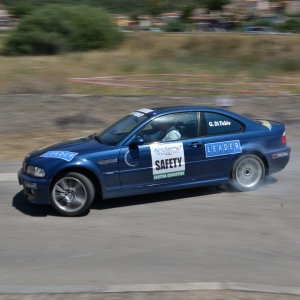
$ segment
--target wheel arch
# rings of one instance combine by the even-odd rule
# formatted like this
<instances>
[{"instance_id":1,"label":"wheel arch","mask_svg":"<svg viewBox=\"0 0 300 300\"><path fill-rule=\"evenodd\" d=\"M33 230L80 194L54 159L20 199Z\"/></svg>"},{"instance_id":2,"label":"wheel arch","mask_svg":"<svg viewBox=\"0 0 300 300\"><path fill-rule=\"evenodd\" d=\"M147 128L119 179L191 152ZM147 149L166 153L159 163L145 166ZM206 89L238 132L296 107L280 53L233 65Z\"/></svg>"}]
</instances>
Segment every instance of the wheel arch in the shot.
<instances>
[{"instance_id":1,"label":"wheel arch","mask_svg":"<svg viewBox=\"0 0 300 300\"><path fill-rule=\"evenodd\" d=\"M100 181L96 174L92 171L86 168L82 167L73 166L71 167L70 167L63 169L56 174L51 180L49 192L51 191L57 179L68 173L73 172L79 173L85 176L90 179L95 189L95 193L99 195L102 195L102 186Z\"/></svg>"},{"instance_id":2,"label":"wheel arch","mask_svg":"<svg viewBox=\"0 0 300 300\"><path fill-rule=\"evenodd\" d=\"M238 159L244 155L246 155L250 154L258 156L262 161L264 165L265 169L265 175L268 175L269 171L269 164L265 156L260 152L256 150L248 150L246 151L242 151L244 152L239 155L237 155L233 161L232 160L231 165L229 171L229 178L232 178L232 171L234 164Z\"/></svg>"}]
</instances>

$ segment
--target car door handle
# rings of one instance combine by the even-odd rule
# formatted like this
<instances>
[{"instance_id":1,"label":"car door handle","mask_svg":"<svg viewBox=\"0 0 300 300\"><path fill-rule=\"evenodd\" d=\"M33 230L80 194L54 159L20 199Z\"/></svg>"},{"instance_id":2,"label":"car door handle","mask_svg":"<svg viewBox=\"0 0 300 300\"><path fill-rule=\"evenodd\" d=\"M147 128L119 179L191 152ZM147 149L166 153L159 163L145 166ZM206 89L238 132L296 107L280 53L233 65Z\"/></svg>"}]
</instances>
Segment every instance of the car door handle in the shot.
<instances>
[{"instance_id":1,"label":"car door handle","mask_svg":"<svg viewBox=\"0 0 300 300\"><path fill-rule=\"evenodd\" d=\"M192 143L187 146L194 148L200 147L204 144L201 142L194 142Z\"/></svg>"}]
</instances>

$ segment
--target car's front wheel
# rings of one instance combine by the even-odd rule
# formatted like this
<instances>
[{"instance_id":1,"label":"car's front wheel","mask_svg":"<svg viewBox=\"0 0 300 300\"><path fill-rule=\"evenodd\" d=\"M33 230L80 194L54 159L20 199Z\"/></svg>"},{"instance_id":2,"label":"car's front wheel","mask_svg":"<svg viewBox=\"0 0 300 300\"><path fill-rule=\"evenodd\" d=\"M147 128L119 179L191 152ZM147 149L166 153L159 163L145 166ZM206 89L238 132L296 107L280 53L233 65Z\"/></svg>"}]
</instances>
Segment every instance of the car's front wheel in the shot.
<instances>
[{"instance_id":1,"label":"car's front wheel","mask_svg":"<svg viewBox=\"0 0 300 300\"><path fill-rule=\"evenodd\" d=\"M240 191L248 191L255 190L264 177L265 175L265 168L263 163L261 159L256 155L248 154L249 155L244 155L235 161L232 168L231 176L230 180L230 184Z\"/></svg>"},{"instance_id":2,"label":"car's front wheel","mask_svg":"<svg viewBox=\"0 0 300 300\"><path fill-rule=\"evenodd\" d=\"M54 184L50 193L50 200L53 207L60 213L67 216L77 216L83 214L89 208L93 201L95 194L95 189L90 179L83 175L79 173L71 172L57 179Z\"/></svg>"}]
</instances>

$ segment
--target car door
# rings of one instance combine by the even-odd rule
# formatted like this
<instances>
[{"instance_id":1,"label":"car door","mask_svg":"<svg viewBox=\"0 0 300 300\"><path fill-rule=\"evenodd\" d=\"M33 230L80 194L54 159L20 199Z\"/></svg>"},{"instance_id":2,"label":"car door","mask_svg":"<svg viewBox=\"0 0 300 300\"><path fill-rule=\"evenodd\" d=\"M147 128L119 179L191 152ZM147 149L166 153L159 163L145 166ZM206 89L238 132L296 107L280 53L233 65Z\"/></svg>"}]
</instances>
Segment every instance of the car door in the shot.
<instances>
[{"instance_id":1,"label":"car door","mask_svg":"<svg viewBox=\"0 0 300 300\"><path fill-rule=\"evenodd\" d=\"M240 142L241 135L244 130L244 125L238 121L219 113L209 112L201 112L201 125L206 129L203 133L202 137L205 150L205 159L202 170L201 177L202 179L206 179L222 177L226 177L230 166L229 163L229 159L231 155L235 155L242 152Z\"/></svg>"},{"instance_id":2,"label":"car door","mask_svg":"<svg viewBox=\"0 0 300 300\"><path fill-rule=\"evenodd\" d=\"M119 160L120 179L122 188L130 188L172 183L179 181L191 181L199 178L203 162L205 158L205 153L202 140L199 136L199 119L200 115L197 111L180 113L165 115L157 118L148 123L143 129L139 131L136 135L145 137L145 144L141 145L130 145L130 143L123 146L120 151ZM165 138L161 135L160 140L151 140L150 135L157 137L154 124L158 122L160 118L170 119L173 127L180 132L180 139L175 140L161 141Z\"/></svg>"}]
</instances>

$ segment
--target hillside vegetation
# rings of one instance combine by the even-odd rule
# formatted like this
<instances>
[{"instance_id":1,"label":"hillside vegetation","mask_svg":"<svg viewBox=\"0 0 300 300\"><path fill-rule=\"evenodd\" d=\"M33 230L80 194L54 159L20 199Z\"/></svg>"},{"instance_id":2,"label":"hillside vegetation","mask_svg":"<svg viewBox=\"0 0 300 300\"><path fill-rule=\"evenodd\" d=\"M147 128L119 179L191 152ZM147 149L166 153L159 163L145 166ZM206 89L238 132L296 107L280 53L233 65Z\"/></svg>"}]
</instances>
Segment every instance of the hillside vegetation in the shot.
<instances>
[{"instance_id":1,"label":"hillside vegetation","mask_svg":"<svg viewBox=\"0 0 300 300\"><path fill-rule=\"evenodd\" d=\"M268 76L289 76L300 79L299 35L266 35L257 36L234 33L220 34L215 33L207 34L182 34L130 33L118 49L106 51L81 52L48 56L0 57L1 72L6 75L0 77L0 93L52 93L57 94L72 93L112 95L133 95L150 94L154 95L195 94L195 91L174 92L174 90L152 90L88 84L68 81L68 78L79 77L90 77L124 75L123 81L141 78L127 77L134 74L192 74L196 75L211 74L223 76L222 80L212 81L204 78L196 87L212 87L236 89L254 89L258 88L249 86L249 82L256 82L262 79L267 79L263 85L259 85L259 90L262 91L270 89L282 92L299 93L300 89L297 85L291 86L268 86ZM174 80L168 86L177 87L179 82L187 79L163 78L163 80ZM156 85L164 85L164 83L150 83L136 82L133 84ZM151 77L142 79L162 80L156 75ZM233 80L240 82L236 84L229 83Z\"/></svg>"},{"instance_id":2,"label":"hillside vegetation","mask_svg":"<svg viewBox=\"0 0 300 300\"><path fill-rule=\"evenodd\" d=\"M175 10L179 8L177 7L184 6L190 4L198 5L202 2L199 0L136 0L2 0L2 2L10 8L20 5L24 7L24 5L30 6L33 8L39 6L51 4L76 5L88 5L106 8L109 12L114 13L131 13L136 12L143 13L147 13L148 9L152 2L156 5L157 2L162 10L169 11Z\"/></svg>"}]
</instances>

